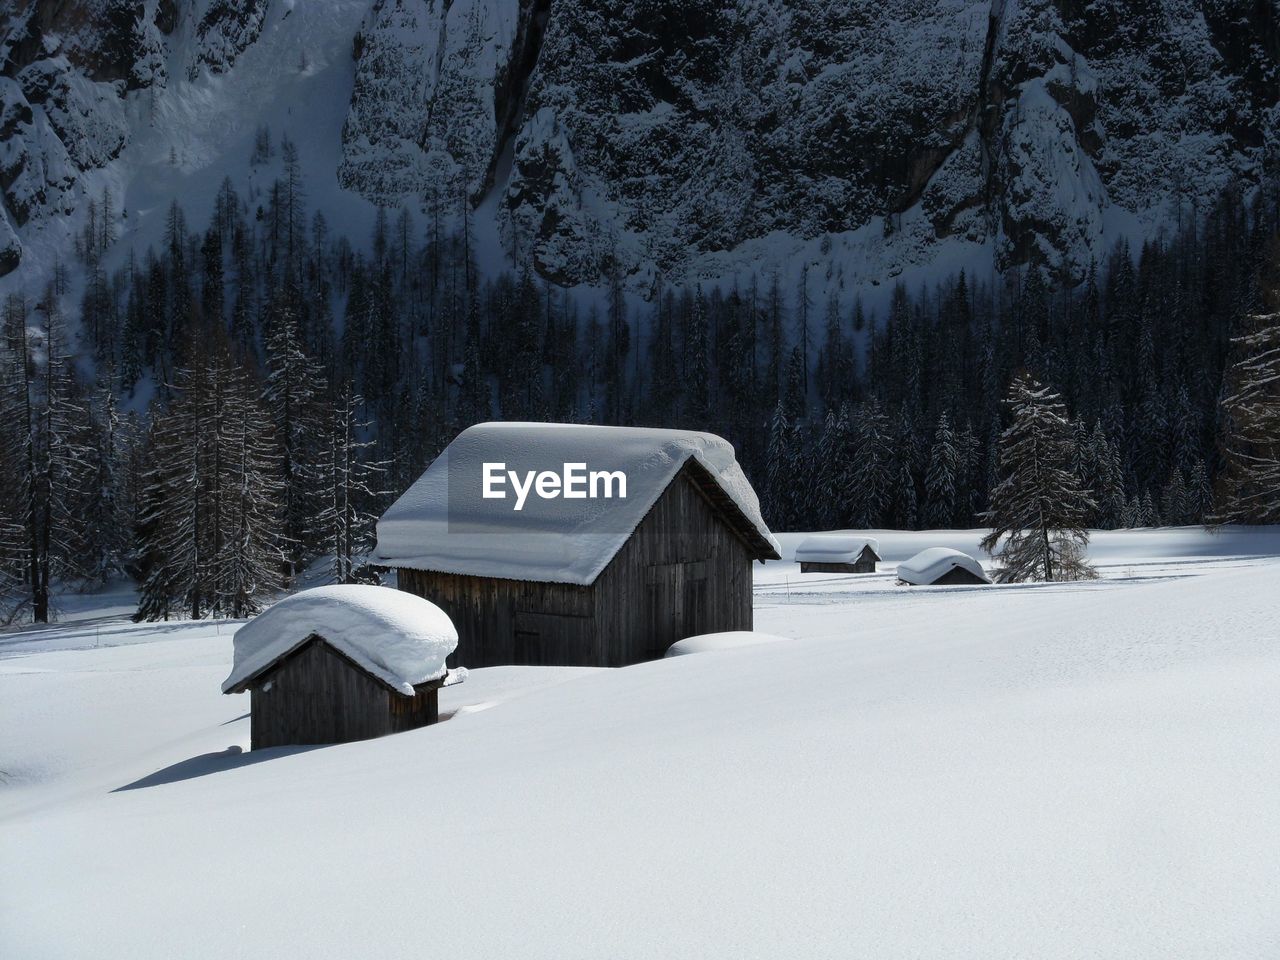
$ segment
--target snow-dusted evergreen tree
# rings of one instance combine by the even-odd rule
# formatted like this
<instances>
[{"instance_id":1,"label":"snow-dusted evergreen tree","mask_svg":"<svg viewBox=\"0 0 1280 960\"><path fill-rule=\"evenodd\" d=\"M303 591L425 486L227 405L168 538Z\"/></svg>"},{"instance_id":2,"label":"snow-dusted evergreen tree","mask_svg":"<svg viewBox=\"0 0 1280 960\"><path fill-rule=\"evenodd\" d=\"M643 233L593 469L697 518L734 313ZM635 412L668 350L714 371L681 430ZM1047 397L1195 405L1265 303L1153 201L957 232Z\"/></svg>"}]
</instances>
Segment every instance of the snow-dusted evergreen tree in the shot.
<instances>
[{"instance_id":1,"label":"snow-dusted evergreen tree","mask_svg":"<svg viewBox=\"0 0 1280 960\"><path fill-rule=\"evenodd\" d=\"M1188 503L1191 516L1191 522L1199 523L1204 522L1213 515L1213 509L1214 501L1212 488L1203 458L1197 458L1193 463L1189 473L1188 488Z\"/></svg>"},{"instance_id":2,"label":"snow-dusted evergreen tree","mask_svg":"<svg viewBox=\"0 0 1280 960\"><path fill-rule=\"evenodd\" d=\"M200 433L208 425L200 393L210 386L200 370L179 369L174 386L174 398L167 412L153 411L146 442L150 467L143 475L137 529L139 564L143 577L136 620L166 620L186 614L195 619L205 615L208 600L207 507L203 501L206 439Z\"/></svg>"},{"instance_id":3,"label":"snow-dusted evergreen tree","mask_svg":"<svg viewBox=\"0 0 1280 960\"><path fill-rule=\"evenodd\" d=\"M999 481L992 493L986 519L993 530L982 540L982 548L1001 564L996 577L1003 582L1070 580L1091 578L1095 574L1084 557L1089 535L1085 525L1095 505L1073 469L1072 428L1059 397L1024 373L1013 381L1006 403L1011 413L1011 423L1001 436L999 452Z\"/></svg>"},{"instance_id":4,"label":"snow-dusted evergreen tree","mask_svg":"<svg viewBox=\"0 0 1280 960\"><path fill-rule=\"evenodd\" d=\"M253 615L282 586L281 477L279 448L272 434L272 424L246 371L221 371L225 393L215 412L216 439L210 489L213 536L210 565L213 614L241 618Z\"/></svg>"},{"instance_id":5,"label":"snow-dusted evergreen tree","mask_svg":"<svg viewBox=\"0 0 1280 960\"><path fill-rule=\"evenodd\" d=\"M1081 479L1086 489L1090 490L1097 506L1091 518L1091 524L1107 528L1123 525L1126 503L1122 470L1109 441L1101 421L1096 421L1088 437L1080 460L1082 466Z\"/></svg>"},{"instance_id":6,"label":"snow-dusted evergreen tree","mask_svg":"<svg viewBox=\"0 0 1280 960\"><path fill-rule=\"evenodd\" d=\"M35 622L47 622L51 615L51 589L56 582L76 583L84 577L87 491L90 479L89 459L85 441L89 424L74 366L65 345L62 318L52 286L36 307L36 320L43 328L43 337L35 343L26 326L26 307L12 301L6 308L2 409L5 431L10 434L5 444L6 501L4 521L9 530L5 540L22 542L18 552L25 566L26 603ZM12 528L16 524L22 527L19 537ZM13 545L4 552L14 557Z\"/></svg>"},{"instance_id":7,"label":"snow-dusted evergreen tree","mask_svg":"<svg viewBox=\"0 0 1280 960\"><path fill-rule=\"evenodd\" d=\"M692 299L685 329L684 356L684 368L686 380L686 396L685 415L694 423L705 423L710 414L711 398L710 349L706 302L700 287Z\"/></svg>"},{"instance_id":8,"label":"snow-dusted evergreen tree","mask_svg":"<svg viewBox=\"0 0 1280 960\"><path fill-rule=\"evenodd\" d=\"M1176 466L1171 469L1169 478L1161 494L1161 513L1164 523L1176 526L1189 522L1190 510L1188 504L1188 493L1182 469Z\"/></svg>"},{"instance_id":9,"label":"snow-dusted evergreen tree","mask_svg":"<svg viewBox=\"0 0 1280 960\"><path fill-rule=\"evenodd\" d=\"M132 534L128 497L121 474L128 455L127 448L132 439L117 409L114 390L108 385L95 393L84 441L87 480L82 511L83 574L86 586L96 587L125 574Z\"/></svg>"},{"instance_id":10,"label":"snow-dusted evergreen tree","mask_svg":"<svg viewBox=\"0 0 1280 960\"><path fill-rule=\"evenodd\" d=\"M291 578L314 551L314 546L308 543L307 531L315 516L323 494L321 487L310 482L304 465L313 462L323 445L325 431L317 399L325 385L325 377L318 363L308 355L296 317L291 309L283 305L271 320L265 347L266 380L263 397L274 425L274 434L279 445L283 529L288 567L285 574Z\"/></svg>"},{"instance_id":11,"label":"snow-dusted evergreen tree","mask_svg":"<svg viewBox=\"0 0 1280 960\"><path fill-rule=\"evenodd\" d=\"M1250 523L1280 523L1280 313L1252 316L1248 332L1232 340L1240 355L1227 372L1225 397L1222 404L1226 430L1224 449L1227 467L1222 488L1222 500L1217 516L1217 520Z\"/></svg>"},{"instance_id":12,"label":"snow-dusted evergreen tree","mask_svg":"<svg viewBox=\"0 0 1280 960\"><path fill-rule=\"evenodd\" d=\"M769 522L780 529L786 529L791 526L795 515L796 492L798 479L791 452L794 448L795 429L788 417L784 404L780 401L776 406L769 425L766 466L765 500Z\"/></svg>"},{"instance_id":13,"label":"snow-dusted evergreen tree","mask_svg":"<svg viewBox=\"0 0 1280 960\"><path fill-rule=\"evenodd\" d=\"M1155 527L1161 525L1161 517L1149 490L1144 490L1142 495L1139 499L1138 514L1138 526L1145 527Z\"/></svg>"},{"instance_id":14,"label":"snow-dusted evergreen tree","mask_svg":"<svg viewBox=\"0 0 1280 960\"><path fill-rule=\"evenodd\" d=\"M6 299L3 335L0 339L0 447L4 452L4 469L0 469L0 624L8 624L30 608L31 596L30 588L32 545L29 529L32 478L28 372L26 366L25 336L26 307L16 294Z\"/></svg>"},{"instance_id":15,"label":"snow-dusted evergreen tree","mask_svg":"<svg viewBox=\"0 0 1280 960\"><path fill-rule=\"evenodd\" d=\"M897 445L886 414L876 401L859 405L854 427L855 447L853 468L847 476L846 499L851 513L849 525L866 529L884 524L894 493L894 485L898 479L896 464Z\"/></svg>"},{"instance_id":16,"label":"snow-dusted evergreen tree","mask_svg":"<svg viewBox=\"0 0 1280 960\"><path fill-rule=\"evenodd\" d=\"M842 526L847 521L849 514L847 479L852 473L855 465L853 429L848 404L841 403L837 409L829 409L826 413L815 452L815 462L812 474L811 512L816 526L827 528Z\"/></svg>"},{"instance_id":17,"label":"snow-dusted evergreen tree","mask_svg":"<svg viewBox=\"0 0 1280 960\"><path fill-rule=\"evenodd\" d=\"M169 409L155 416L149 436L152 468L146 475L139 516L145 575L137 618L154 620L182 614L192 617L248 615L281 586L280 464L271 421L262 406L253 378L233 359L221 330L212 330L190 352L200 355L190 368L179 370Z\"/></svg>"},{"instance_id":18,"label":"snow-dusted evergreen tree","mask_svg":"<svg viewBox=\"0 0 1280 960\"><path fill-rule=\"evenodd\" d=\"M913 529L917 526L919 518L918 499L915 479L909 458L904 458L900 461L898 478L893 491L892 502L893 508L892 521L894 525L906 529Z\"/></svg>"},{"instance_id":19,"label":"snow-dusted evergreen tree","mask_svg":"<svg viewBox=\"0 0 1280 960\"><path fill-rule=\"evenodd\" d=\"M361 419L358 412L364 401L344 387L328 401L326 446L317 464L317 479L326 496L315 523L318 545L332 557L332 571L334 582L347 583L368 579L360 574L362 559L372 542L379 502L384 495L380 483L385 473L385 464L369 460L366 453L374 443L360 438L369 431L370 424Z\"/></svg>"},{"instance_id":20,"label":"snow-dusted evergreen tree","mask_svg":"<svg viewBox=\"0 0 1280 960\"><path fill-rule=\"evenodd\" d=\"M947 415L944 411L940 416L934 436L925 480L926 506L923 521L926 526L938 528L950 527L954 521L956 510L956 481L960 466L956 438Z\"/></svg>"}]
</instances>

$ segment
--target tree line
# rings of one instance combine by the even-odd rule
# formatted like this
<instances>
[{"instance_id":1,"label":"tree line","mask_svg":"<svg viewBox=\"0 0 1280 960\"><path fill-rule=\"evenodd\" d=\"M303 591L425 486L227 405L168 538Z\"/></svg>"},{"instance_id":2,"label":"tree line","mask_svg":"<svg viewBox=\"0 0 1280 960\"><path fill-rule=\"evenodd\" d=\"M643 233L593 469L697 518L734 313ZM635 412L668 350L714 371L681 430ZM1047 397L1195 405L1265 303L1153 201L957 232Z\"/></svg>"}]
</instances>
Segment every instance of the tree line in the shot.
<instances>
[{"instance_id":1,"label":"tree line","mask_svg":"<svg viewBox=\"0 0 1280 960\"><path fill-rule=\"evenodd\" d=\"M92 585L126 574L142 583L141 616L246 615L318 557L330 557L339 580L357 577L374 518L463 427L490 418L668 426L712 431L730 439L762 500L767 521L779 529L966 527L984 524L1000 481L1000 449L1012 415L1003 401L1018 377L1030 377L1061 403L1071 471L1089 498L1080 523L1091 528L1199 523L1227 514L1254 487L1227 479L1243 456L1269 456L1257 435L1257 401L1228 376L1260 324L1279 223L1276 193L1225 194L1212 210L1193 212L1176 233L1134 249L1122 243L1079 284L1057 283L1036 266L980 281L960 272L915 289L897 284L880 312L832 294L815 264L791 279L766 273L712 286L655 282L644 299L629 295L620 269L612 269L597 296L580 296L537 279L532 263L494 274L479 269L468 197L431 196L420 213L381 209L365 242L332 229L322 211L308 209L298 149L260 130L252 161L273 176L267 188L222 183L209 222L194 230L177 200L169 206L159 247L119 252L122 216L108 194L94 202L71 262L31 302L16 293L4 303L0 371L0 425L7 453L0 479L0 586L10 611L47 619L53 583ZM1275 504L1264 483L1253 502Z\"/></svg>"}]
</instances>

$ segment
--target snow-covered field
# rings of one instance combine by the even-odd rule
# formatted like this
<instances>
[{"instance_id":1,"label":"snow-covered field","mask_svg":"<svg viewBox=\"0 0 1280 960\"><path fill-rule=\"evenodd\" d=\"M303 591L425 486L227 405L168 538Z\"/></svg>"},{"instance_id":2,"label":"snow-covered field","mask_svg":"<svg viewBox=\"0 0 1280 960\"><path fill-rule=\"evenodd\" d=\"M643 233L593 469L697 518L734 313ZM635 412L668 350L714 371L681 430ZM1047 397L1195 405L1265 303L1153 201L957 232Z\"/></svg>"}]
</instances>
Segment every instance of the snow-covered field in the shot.
<instances>
[{"instance_id":1,"label":"snow-covered field","mask_svg":"<svg viewBox=\"0 0 1280 960\"><path fill-rule=\"evenodd\" d=\"M1006 587L897 588L891 566L927 545L973 550L980 532L877 533L886 562L876 576L803 575L788 561L757 570L756 629L796 639L676 657L621 670L502 668L472 671L466 683L442 691L443 724L373 742L248 753L247 696L222 696L234 624L129 624L118 595L62 624L0 637L0 955L17 958L438 957L477 958L1000 958L1268 958L1280 948L1280 530L1116 532L1096 536L1097 583Z\"/></svg>"}]
</instances>

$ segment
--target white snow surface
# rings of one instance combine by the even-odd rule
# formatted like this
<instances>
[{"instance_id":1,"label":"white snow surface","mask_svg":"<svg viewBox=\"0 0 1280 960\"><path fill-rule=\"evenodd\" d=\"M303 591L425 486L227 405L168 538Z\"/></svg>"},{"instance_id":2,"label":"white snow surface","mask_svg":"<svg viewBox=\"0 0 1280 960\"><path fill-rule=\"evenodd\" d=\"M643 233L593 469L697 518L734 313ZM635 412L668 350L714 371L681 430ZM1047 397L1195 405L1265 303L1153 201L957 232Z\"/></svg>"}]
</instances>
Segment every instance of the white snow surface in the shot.
<instances>
[{"instance_id":1,"label":"white snow surface","mask_svg":"<svg viewBox=\"0 0 1280 960\"><path fill-rule=\"evenodd\" d=\"M979 561L973 557L949 547L937 546L925 549L909 559L898 564L897 575L899 579L911 584L920 585L932 584L939 578L955 568L961 568L985 580L990 580Z\"/></svg>"},{"instance_id":2,"label":"white snow surface","mask_svg":"<svg viewBox=\"0 0 1280 960\"><path fill-rule=\"evenodd\" d=\"M774 551L781 549L762 518L757 497L737 462L731 444L716 435L687 431L571 424L496 422L475 425L462 432L379 520L373 562L391 566L488 577L579 584L593 584L688 459L693 458L708 470ZM480 495L484 463L504 463L518 472L535 468L560 471L565 463L585 463L587 471L624 471L626 478L626 499L542 499L532 493L517 513L509 482L507 499L485 499Z\"/></svg>"},{"instance_id":3,"label":"white snow surface","mask_svg":"<svg viewBox=\"0 0 1280 960\"><path fill-rule=\"evenodd\" d=\"M1273 960L1280 945L1275 893L1280 883L1280 528L1095 532L1088 554L1102 576L1094 582L896 589L893 573L801 578L791 562L756 566L755 627L796 639L713 656L677 657L618 670L507 667L472 670L466 683L441 690L441 724L369 742L250 752L246 703L218 692L232 659L231 624L206 621L132 624L112 596L109 615L61 602L77 620L0 636L0 950L6 957L219 960L230 958L542 958L819 960L858 957L1180 960ZM888 565L939 542L972 552L984 530L876 532ZM779 536L787 553L804 534Z\"/></svg>"},{"instance_id":4,"label":"white snow surface","mask_svg":"<svg viewBox=\"0 0 1280 960\"><path fill-rule=\"evenodd\" d=\"M665 657L673 657L708 652L716 652L769 643L790 641L790 638L756 631L726 631L685 638L671 645L666 652Z\"/></svg>"},{"instance_id":5,"label":"white snow surface","mask_svg":"<svg viewBox=\"0 0 1280 960\"><path fill-rule=\"evenodd\" d=\"M795 560L800 561L827 563L851 563L857 560L864 548L868 547L879 556L879 542L874 538L854 534L832 533L811 535L799 543L795 551Z\"/></svg>"},{"instance_id":6,"label":"white snow surface","mask_svg":"<svg viewBox=\"0 0 1280 960\"><path fill-rule=\"evenodd\" d=\"M221 686L225 694L316 634L375 676L407 695L412 695L416 685L445 676L445 660L457 646L458 634L450 618L434 603L409 593L381 586L338 584L304 590L281 599L237 631L234 643L234 660L231 672Z\"/></svg>"}]
</instances>

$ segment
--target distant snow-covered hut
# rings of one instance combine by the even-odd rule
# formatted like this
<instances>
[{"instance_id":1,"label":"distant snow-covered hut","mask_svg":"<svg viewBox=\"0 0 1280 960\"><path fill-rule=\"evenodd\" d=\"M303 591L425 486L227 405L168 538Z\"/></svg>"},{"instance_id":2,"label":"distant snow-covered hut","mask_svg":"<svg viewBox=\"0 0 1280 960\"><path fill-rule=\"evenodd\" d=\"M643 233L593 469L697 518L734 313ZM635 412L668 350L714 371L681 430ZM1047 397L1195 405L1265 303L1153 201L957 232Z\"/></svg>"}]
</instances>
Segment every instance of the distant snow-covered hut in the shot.
<instances>
[{"instance_id":1,"label":"distant snow-covered hut","mask_svg":"<svg viewBox=\"0 0 1280 960\"><path fill-rule=\"evenodd\" d=\"M620 666L662 657L672 642L700 633L752 629L752 561L780 558L779 547L762 518L757 497L735 459L733 447L718 436L684 431L566 424L486 423L464 430L379 520L372 562L396 569L399 588L438 603L458 626L460 641L453 662L474 668L502 664ZM625 475L625 495L588 497L528 496L516 510L512 501L481 493L486 467L496 463L522 477L525 471L574 467Z\"/></svg>"},{"instance_id":2,"label":"distant snow-covered hut","mask_svg":"<svg viewBox=\"0 0 1280 960\"><path fill-rule=\"evenodd\" d=\"M911 585L985 584L991 582L978 560L957 550L945 547L932 547L924 550L898 565L897 574L899 581Z\"/></svg>"},{"instance_id":3,"label":"distant snow-covered hut","mask_svg":"<svg viewBox=\"0 0 1280 960\"><path fill-rule=\"evenodd\" d=\"M876 565L880 560L878 541L872 538L850 534L829 533L810 536L801 542L795 551L795 560L801 564L801 572L871 573L876 571Z\"/></svg>"},{"instance_id":4,"label":"distant snow-covered hut","mask_svg":"<svg viewBox=\"0 0 1280 960\"><path fill-rule=\"evenodd\" d=\"M302 591L280 600L235 633L233 669L221 688L227 694L250 691L251 745L254 749L279 745L336 743L377 737L435 723L438 717L438 690L450 680L445 660L457 645L457 633L447 614L428 601L393 589L366 585L334 585Z\"/></svg>"}]
</instances>

